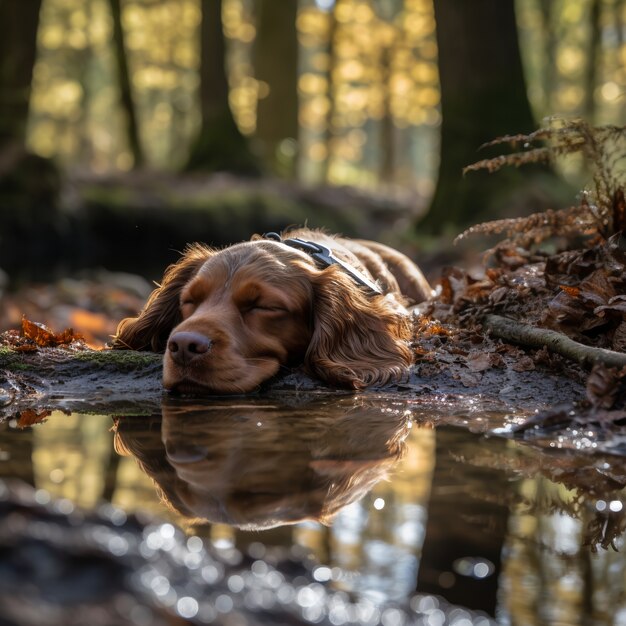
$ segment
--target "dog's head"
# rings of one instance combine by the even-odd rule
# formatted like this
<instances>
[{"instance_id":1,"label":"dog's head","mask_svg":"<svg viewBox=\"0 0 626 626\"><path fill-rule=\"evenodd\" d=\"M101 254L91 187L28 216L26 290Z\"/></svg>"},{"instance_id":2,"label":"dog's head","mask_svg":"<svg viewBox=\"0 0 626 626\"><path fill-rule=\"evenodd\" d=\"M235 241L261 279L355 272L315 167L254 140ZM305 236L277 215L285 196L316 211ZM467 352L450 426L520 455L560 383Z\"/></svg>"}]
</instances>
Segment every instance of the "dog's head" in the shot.
<instances>
[{"instance_id":1,"label":"dog's head","mask_svg":"<svg viewBox=\"0 0 626 626\"><path fill-rule=\"evenodd\" d=\"M410 327L406 314L390 296L368 294L340 267L333 265L320 270L308 254L276 241L256 240L217 250L195 245L188 249L179 262L167 269L161 285L153 292L140 315L120 322L113 347L164 351L164 387L182 392L243 393L251 391L284 368L304 363L311 374L331 384L355 389L386 382L403 374L412 361L407 342L410 336Z\"/></svg>"}]
</instances>

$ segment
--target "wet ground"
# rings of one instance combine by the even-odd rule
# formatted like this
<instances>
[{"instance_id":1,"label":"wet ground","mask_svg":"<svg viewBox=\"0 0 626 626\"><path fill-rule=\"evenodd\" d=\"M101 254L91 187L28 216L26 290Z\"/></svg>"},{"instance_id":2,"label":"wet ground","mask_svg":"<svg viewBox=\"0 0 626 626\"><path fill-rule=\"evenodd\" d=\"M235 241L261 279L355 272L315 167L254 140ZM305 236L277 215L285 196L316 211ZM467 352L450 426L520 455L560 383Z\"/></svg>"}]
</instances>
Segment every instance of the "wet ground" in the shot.
<instances>
[{"instance_id":1,"label":"wet ground","mask_svg":"<svg viewBox=\"0 0 626 626\"><path fill-rule=\"evenodd\" d=\"M128 619L101 623L339 624L348 623L485 625L495 618L500 624L626 624L626 562L623 547L626 464L615 436L607 449L600 431L532 432L519 441L510 432L529 415L494 410L478 399L424 403L372 394L336 396L285 394L278 399L258 397L208 401L165 399L160 413L145 418L52 413L44 423L28 426L16 419L0 424L0 477L32 484L31 506L53 503L54 515L70 515L77 508L111 520L146 510L166 523L149 532L118 525L116 538L105 552L111 560L127 558L129 537L143 535L151 550L164 549L175 534L186 555L145 582L163 613L158 617L127 609ZM57 536L58 531L41 534L48 517L17 524L15 515L27 506L22 502L0 518L1 569L0 598L7 624L55 624L60 594L44 590L60 570L38 566L36 580L24 570L27 557L14 551L34 538ZM269 571L282 571L273 592L276 607L294 607L287 618L255 602L250 579L270 576ZM227 555L218 566L199 562L200 549L245 555L245 572L231 573ZM70 517L69 527L84 542L102 532ZM276 550L292 559L289 571L268 565ZM55 548L55 563L76 554L65 542ZM91 579L80 578L70 584L77 591ZM21 592L31 608L28 613L15 596ZM204 587L189 583L200 570ZM304 568L293 574L294 559Z\"/></svg>"}]
</instances>

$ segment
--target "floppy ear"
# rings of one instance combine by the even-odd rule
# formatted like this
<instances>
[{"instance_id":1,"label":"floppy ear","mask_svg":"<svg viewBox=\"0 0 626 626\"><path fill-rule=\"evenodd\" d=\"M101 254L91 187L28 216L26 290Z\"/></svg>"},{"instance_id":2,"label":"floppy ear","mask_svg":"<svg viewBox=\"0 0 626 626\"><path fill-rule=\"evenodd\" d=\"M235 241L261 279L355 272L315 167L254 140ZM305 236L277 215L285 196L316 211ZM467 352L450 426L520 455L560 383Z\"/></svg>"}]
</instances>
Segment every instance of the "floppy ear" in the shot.
<instances>
[{"instance_id":1,"label":"floppy ear","mask_svg":"<svg viewBox=\"0 0 626 626\"><path fill-rule=\"evenodd\" d=\"M394 303L383 296L369 296L359 287L338 267L330 266L312 278L314 290L313 318L313 334L305 358L305 364L311 373L331 384L359 389L374 384L382 384L405 375L412 361L408 342L411 337L411 326L408 316Z\"/></svg>"},{"instance_id":2,"label":"floppy ear","mask_svg":"<svg viewBox=\"0 0 626 626\"><path fill-rule=\"evenodd\" d=\"M163 351L171 330L181 321L180 308L180 293L186 283L190 280L203 264L214 252L210 249L199 244L195 244L186 249L182 258L176 263L171 265L166 269L161 284L152 292L138 317L124 319L119 324L111 346L117 349L150 350L157 352Z\"/></svg>"}]
</instances>

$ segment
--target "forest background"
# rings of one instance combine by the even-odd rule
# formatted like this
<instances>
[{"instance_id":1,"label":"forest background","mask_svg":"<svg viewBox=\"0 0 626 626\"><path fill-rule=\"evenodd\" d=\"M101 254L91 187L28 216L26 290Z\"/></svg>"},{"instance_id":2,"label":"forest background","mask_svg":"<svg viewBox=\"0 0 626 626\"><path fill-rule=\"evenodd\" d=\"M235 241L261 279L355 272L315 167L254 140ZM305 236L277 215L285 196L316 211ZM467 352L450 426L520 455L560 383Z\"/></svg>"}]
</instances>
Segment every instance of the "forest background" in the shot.
<instances>
[{"instance_id":1,"label":"forest background","mask_svg":"<svg viewBox=\"0 0 626 626\"><path fill-rule=\"evenodd\" d=\"M593 125L626 123L626 4L625 0L231 0L0 0L0 261L6 287L24 278L47 280L88 266L131 271L153 278L191 240L221 245L248 238L250 234L302 223L393 243L419 259L420 255L438 259L454 235L477 222L567 206L589 180L583 161L568 157L546 166L462 174L463 167L496 153L480 146L501 135L533 132L546 116L583 117Z\"/></svg>"}]
</instances>

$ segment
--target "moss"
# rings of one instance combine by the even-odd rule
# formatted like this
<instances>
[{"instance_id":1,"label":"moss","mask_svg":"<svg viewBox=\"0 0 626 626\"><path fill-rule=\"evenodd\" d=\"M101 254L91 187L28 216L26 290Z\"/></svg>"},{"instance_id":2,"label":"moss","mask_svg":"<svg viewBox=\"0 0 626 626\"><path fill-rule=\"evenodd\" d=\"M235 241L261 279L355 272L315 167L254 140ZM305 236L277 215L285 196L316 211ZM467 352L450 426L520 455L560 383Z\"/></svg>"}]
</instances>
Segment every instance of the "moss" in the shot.
<instances>
[{"instance_id":1,"label":"moss","mask_svg":"<svg viewBox=\"0 0 626 626\"><path fill-rule=\"evenodd\" d=\"M64 364L79 363L101 367L113 367L116 371L125 372L140 370L147 370L161 365L162 356L156 353L119 350L87 350L75 353L58 350L53 350L49 364L62 361ZM14 371L36 371L41 368L40 360L46 362L47 348L34 353L17 352L10 348L0 346L0 367ZM60 361L58 357L60 352L64 358ZM38 357L37 361L30 361L34 357Z\"/></svg>"},{"instance_id":2,"label":"moss","mask_svg":"<svg viewBox=\"0 0 626 626\"><path fill-rule=\"evenodd\" d=\"M101 365L114 365L122 371L127 371L137 369L145 369L161 364L162 356L156 353L121 350L90 350L73 354L73 358L80 362Z\"/></svg>"},{"instance_id":3,"label":"moss","mask_svg":"<svg viewBox=\"0 0 626 626\"><path fill-rule=\"evenodd\" d=\"M20 359L20 355L16 351L11 348L7 347L0 347L0 365L5 367Z\"/></svg>"}]
</instances>

